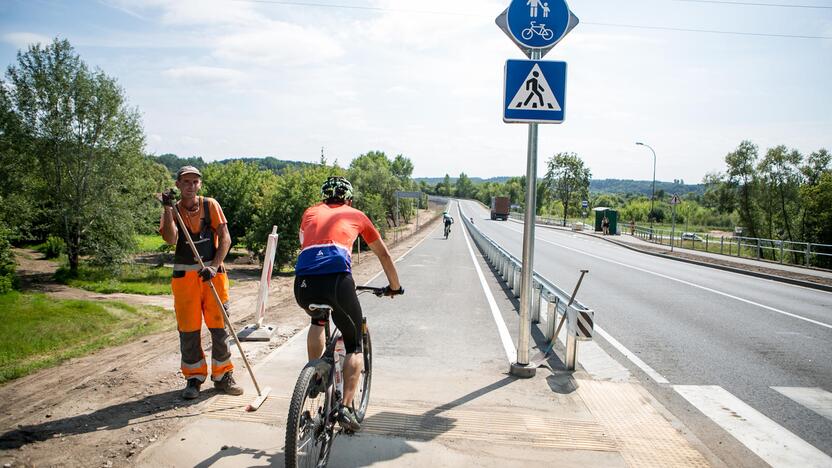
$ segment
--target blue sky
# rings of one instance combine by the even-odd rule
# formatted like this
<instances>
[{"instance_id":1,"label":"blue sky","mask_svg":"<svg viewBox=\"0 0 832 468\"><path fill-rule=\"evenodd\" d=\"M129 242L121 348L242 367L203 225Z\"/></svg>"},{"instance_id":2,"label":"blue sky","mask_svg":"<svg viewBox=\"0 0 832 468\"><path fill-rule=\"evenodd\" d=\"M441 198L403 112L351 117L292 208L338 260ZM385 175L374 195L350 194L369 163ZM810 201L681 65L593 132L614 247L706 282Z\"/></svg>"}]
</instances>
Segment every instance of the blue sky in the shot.
<instances>
[{"instance_id":1,"label":"blue sky","mask_svg":"<svg viewBox=\"0 0 832 468\"><path fill-rule=\"evenodd\" d=\"M411 157L417 177L466 174L483 177L525 174L527 126L502 123L503 67L506 59L524 56L494 24L494 18L509 4L509 0L311 0L302 2L213 0L0 0L0 64L13 64L18 48L57 36L69 39L86 62L118 78L130 101L142 112L148 152L203 156L207 161L235 156L273 156L283 159L317 161L323 146L328 158L346 166L353 157L372 149ZM699 182L706 172L724 170L724 155L748 138L764 149L781 143L807 153L825 147L832 150L832 40L689 32L654 29L671 28L805 36L832 37L832 2L825 0L759 0L798 8L672 0L571 0L568 5L583 22L545 58L569 63L565 124L540 127L540 172L546 159L558 151L578 152L597 178L652 178L652 155L634 141L645 141L657 151L657 179ZM311 2L357 8L310 6Z\"/></svg>"}]
</instances>

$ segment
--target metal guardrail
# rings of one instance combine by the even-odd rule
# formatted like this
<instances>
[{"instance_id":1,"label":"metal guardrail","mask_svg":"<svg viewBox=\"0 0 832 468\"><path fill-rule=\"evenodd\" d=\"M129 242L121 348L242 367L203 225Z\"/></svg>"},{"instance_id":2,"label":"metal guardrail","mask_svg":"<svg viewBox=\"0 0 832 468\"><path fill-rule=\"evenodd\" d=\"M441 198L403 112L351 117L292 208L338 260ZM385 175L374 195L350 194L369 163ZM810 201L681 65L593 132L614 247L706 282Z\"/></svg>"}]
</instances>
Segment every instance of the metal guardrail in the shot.
<instances>
[{"instance_id":1,"label":"metal guardrail","mask_svg":"<svg viewBox=\"0 0 832 468\"><path fill-rule=\"evenodd\" d=\"M567 219L565 224L562 217L536 216L535 219L537 224L541 224L551 226L557 226L570 229L574 229L576 224L580 224L580 230L593 230L595 226L588 222L588 219L581 220ZM524 221L524 214L521 212L513 212L509 214L509 218L520 221ZM619 231L622 226L618 225Z\"/></svg>"},{"instance_id":2,"label":"metal guardrail","mask_svg":"<svg viewBox=\"0 0 832 468\"><path fill-rule=\"evenodd\" d=\"M669 246L672 242L675 247L685 248L700 251L737 257L771 261L798 266L810 267L828 264L832 254L832 245L738 236L714 236L697 233L693 236L687 235L683 237L681 232L677 230L676 235L672 236L669 230L636 226L633 231L633 235L645 241Z\"/></svg>"},{"instance_id":3,"label":"metal guardrail","mask_svg":"<svg viewBox=\"0 0 832 468\"><path fill-rule=\"evenodd\" d=\"M553 343L557 340L556 332L561 328L555 328L559 317L565 317L567 322L566 333L566 347L565 364L568 370L574 370L577 360L577 341L592 340L594 328L594 311L581 303L564 291L537 273L534 273L531 318L532 323L540 324L545 337ZM460 206L460 214L471 236L484 255L486 259L502 278L516 297L520 295L521 287L520 282L522 267L522 262L500 246L476 227L462 211ZM545 315L540 313L545 309Z\"/></svg>"}]
</instances>

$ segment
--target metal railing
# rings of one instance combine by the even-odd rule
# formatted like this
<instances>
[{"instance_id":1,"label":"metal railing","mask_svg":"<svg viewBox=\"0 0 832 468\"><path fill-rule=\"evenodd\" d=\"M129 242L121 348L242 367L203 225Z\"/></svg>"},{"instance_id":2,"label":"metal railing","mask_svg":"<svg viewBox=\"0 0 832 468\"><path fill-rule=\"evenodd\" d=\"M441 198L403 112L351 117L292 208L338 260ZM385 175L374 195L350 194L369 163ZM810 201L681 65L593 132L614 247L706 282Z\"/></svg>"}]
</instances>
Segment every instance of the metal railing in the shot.
<instances>
[{"instance_id":1,"label":"metal railing","mask_svg":"<svg viewBox=\"0 0 832 468\"><path fill-rule=\"evenodd\" d=\"M533 290L531 312L531 323L539 324L544 336L552 343L556 342L560 326L556 327L556 323L566 321L566 352L564 362L568 370L574 370L577 360L577 341L592 340L594 311L574 299L578 287L571 296L548 280L535 272L533 276ZM522 263L515 257L478 229L462 211L460 205L460 213L471 236L487 260L505 282L516 298L520 296ZM543 309L546 313L542 314Z\"/></svg>"},{"instance_id":2,"label":"metal railing","mask_svg":"<svg viewBox=\"0 0 832 468\"><path fill-rule=\"evenodd\" d=\"M689 233L676 232L672 237L670 230L656 228L652 229L637 225L633 230L633 236L649 242L683 248L711 253L737 257L771 261L790 265L810 267L827 266L832 262L832 245L738 236L714 236L709 234ZM629 226L624 228L630 230Z\"/></svg>"},{"instance_id":3,"label":"metal railing","mask_svg":"<svg viewBox=\"0 0 832 468\"><path fill-rule=\"evenodd\" d=\"M542 216L536 216L535 218L537 224L552 226L557 226L575 230L579 227L582 230L593 230L594 226L589 218L581 219L567 219L565 224L562 217ZM524 213L520 212L513 212L508 216L512 219L520 221L524 221ZM621 227L620 224L618 227L620 232Z\"/></svg>"}]
</instances>

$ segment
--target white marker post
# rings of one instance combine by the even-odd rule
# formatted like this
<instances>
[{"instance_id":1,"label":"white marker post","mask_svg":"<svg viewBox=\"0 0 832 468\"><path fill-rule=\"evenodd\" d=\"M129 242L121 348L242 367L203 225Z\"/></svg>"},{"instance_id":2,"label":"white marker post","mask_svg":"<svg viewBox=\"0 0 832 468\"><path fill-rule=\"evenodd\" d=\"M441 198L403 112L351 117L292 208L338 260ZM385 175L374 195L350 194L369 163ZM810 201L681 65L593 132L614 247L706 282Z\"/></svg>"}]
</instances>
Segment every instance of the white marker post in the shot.
<instances>
[{"instance_id":1,"label":"white marker post","mask_svg":"<svg viewBox=\"0 0 832 468\"><path fill-rule=\"evenodd\" d=\"M277 226L273 226L273 231L268 237L267 245L265 254L258 295L256 313L256 323L246 326L239 334L240 341L269 341L275 330L275 325L264 325L265 314L274 264L274 260L278 241Z\"/></svg>"}]
</instances>

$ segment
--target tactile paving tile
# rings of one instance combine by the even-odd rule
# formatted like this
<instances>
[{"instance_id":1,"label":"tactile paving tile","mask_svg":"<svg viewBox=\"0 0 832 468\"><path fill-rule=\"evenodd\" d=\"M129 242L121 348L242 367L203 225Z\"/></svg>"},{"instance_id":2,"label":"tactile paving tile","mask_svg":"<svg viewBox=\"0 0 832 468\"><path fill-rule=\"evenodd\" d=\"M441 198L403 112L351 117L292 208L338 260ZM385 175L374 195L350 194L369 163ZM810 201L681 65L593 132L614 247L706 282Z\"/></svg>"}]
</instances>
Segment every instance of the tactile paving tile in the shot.
<instances>
[{"instance_id":1,"label":"tactile paving tile","mask_svg":"<svg viewBox=\"0 0 832 468\"><path fill-rule=\"evenodd\" d=\"M700 452L694 449L681 433L675 428L653 407L648 399L632 384L627 383L578 380L578 393L592 414L616 441L625 460L629 466L638 467L706 467L711 466Z\"/></svg>"},{"instance_id":2,"label":"tactile paving tile","mask_svg":"<svg viewBox=\"0 0 832 468\"><path fill-rule=\"evenodd\" d=\"M527 410L513 411L509 408L492 409L488 408L437 408L421 402L372 402L362 426L362 433L426 441L438 439L484 441L496 444L520 445L531 447L615 452L621 450L614 438L601 426L593 421L560 419L548 416L542 412L535 414ZM256 412L245 412L244 407L252 398L220 396L203 410L203 415L212 418L264 423L274 425L285 424L290 399L270 396Z\"/></svg>"}]
</instances>

